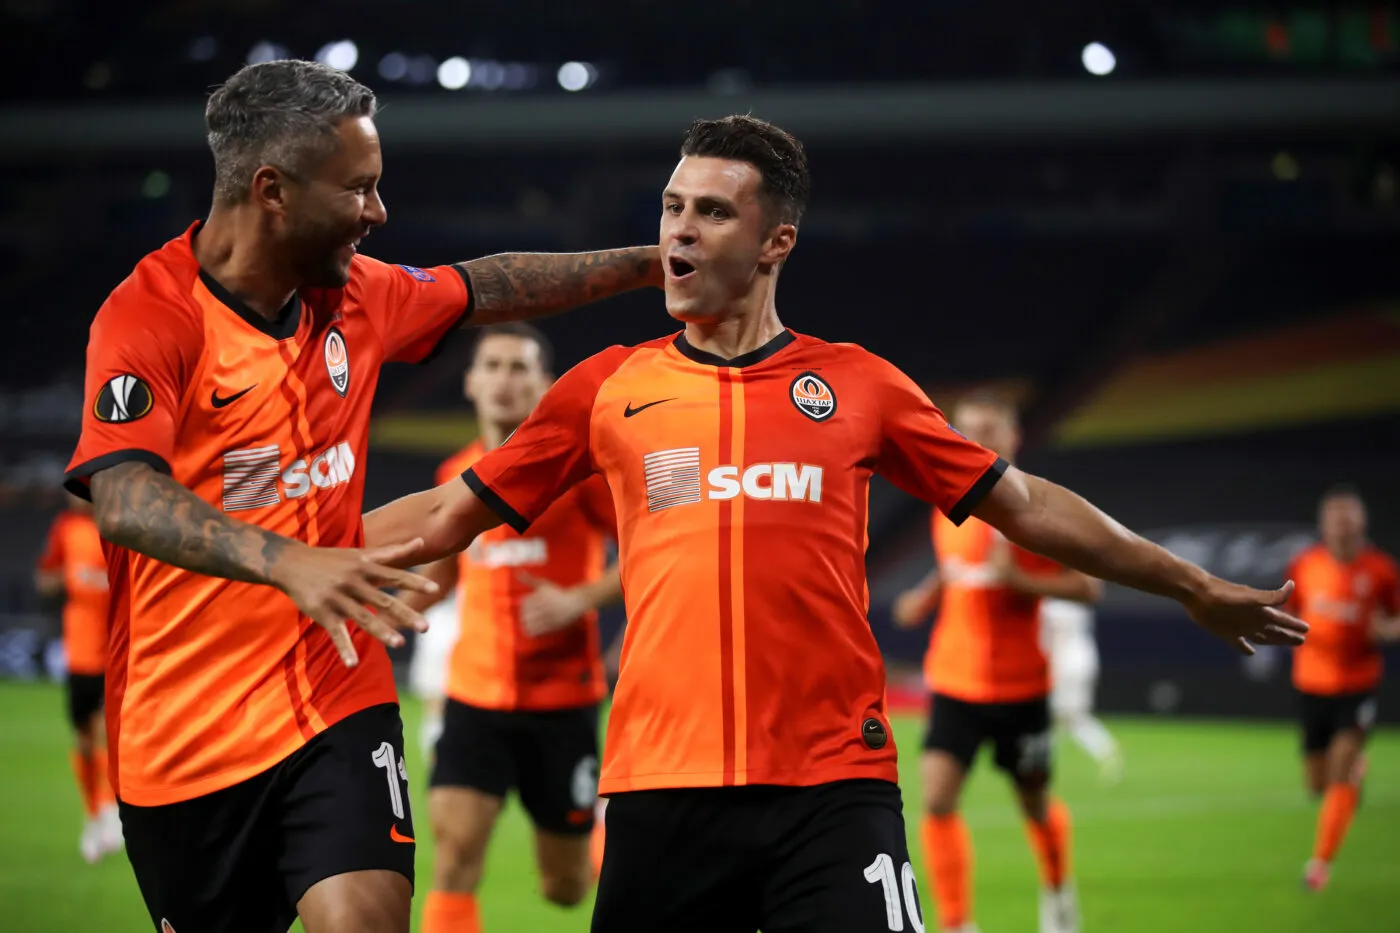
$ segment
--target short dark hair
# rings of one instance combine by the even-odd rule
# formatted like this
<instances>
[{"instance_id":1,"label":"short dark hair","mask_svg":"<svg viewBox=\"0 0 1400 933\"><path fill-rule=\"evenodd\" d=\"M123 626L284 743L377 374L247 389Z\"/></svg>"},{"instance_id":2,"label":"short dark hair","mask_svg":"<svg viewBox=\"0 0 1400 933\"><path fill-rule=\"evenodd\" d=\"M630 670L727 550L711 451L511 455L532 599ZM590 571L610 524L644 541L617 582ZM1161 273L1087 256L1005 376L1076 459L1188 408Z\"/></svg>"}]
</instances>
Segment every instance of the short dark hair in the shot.
<instances>
[{"instance_id":1,"label":"short dark hair","mask_svg":"<svg viewBox=\"0 0 1400 933\"><path fill-rule=\"evenodd\" d=\"M1360 490L1356 485L1349 483L1336 483L1325 489L1320 500L1321 505L1337 499L1353 499L1359 502L1364 502Z\"/></svg>"},{"instance_id":2,"label":"short dark hair","mask_svg":"<svg viewBox=\"0 0 1400 933\"><path fill-rule=\"evenodd\" d=\"M477 329L477 334L472 349L469 367L475 363L475 359L481 345L487 338L499 336L508 336L532 341L538 346L541 366L545 372L553 372L554 354L552 343L542 331L530 323L522 321L516 321L489 325Z\"/></svg>"},{"instance_id":3,"label":"short dark hair","mask_svg":"<svg viewBox=\"0 0 1400 933\"><path fill-rule=\"evenodd\" d=\"M207 140L215 161L215 199L223 203L235 203L248 197L253 174L261 165L273 165L295 175L309 172L320 160L335 151L338 123L347 118L374 116L377 104L374 92L343 72L316 62L281 60L245 66L214 91L206 105Z\"/></svg>"},{"instance_id":4,"label":"short dark hair","mask_svg":"<svg viewBox=\"0 0 1400 933\"><path fill-rule=\"evenodd\" d=\"M747 162L758 170L762 179L760 192L772 219L779 223L798 224L810 196L811 184L806 154L800 141L779 127L748 115L732 115L718 119L695 121L690 127L681 145L680 156L712 157Z\"/></svg>"}]
</instances>

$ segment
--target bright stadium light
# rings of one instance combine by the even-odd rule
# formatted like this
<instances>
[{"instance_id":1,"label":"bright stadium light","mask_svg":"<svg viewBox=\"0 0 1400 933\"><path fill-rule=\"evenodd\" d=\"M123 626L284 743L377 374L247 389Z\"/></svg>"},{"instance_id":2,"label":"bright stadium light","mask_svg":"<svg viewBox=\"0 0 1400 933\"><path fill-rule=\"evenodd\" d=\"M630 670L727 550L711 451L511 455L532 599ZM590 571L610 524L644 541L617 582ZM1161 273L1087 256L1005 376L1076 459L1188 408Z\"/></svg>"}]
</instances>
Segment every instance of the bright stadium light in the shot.
<instances>
[{"instance_id":1,"label":"bright stadium light","mask_svg":"<svg viewBox=\"0 0 1400 933\"><path fill-rule=\"evenodd\" d=\"M255 64L290 58L286 48L269 41L263 40L254 45L247 55L247 64Z\"/></svg>"},{"instance_id":2,"label":"bright stadium light","mask_svg":"<svg viewBox=\"0 0 1400 933\"><path fill-rule=\"evenodd\" d=\"M1084 47L1081 57L1082 64L1089 73L1098 76L1105 76L1113 72L1116 66L1116 58L1111 50L1100 42L1092 42Z\"/></svg>"},{"instance_id":3,"label":"bright stadium light","mask_svg":"<svg viewBox=\"0 0 1400 933\"><path fill-rule=\"evenodd\" d=\"M409 61L403 53L397 52L390 52L381 59L378 66L378 72L385 80L396 81L401 80L407 76L409 69Z\"/></svg>"},{"instance_id":4,"label":"bright stadium light","mask_svg":"<svg viewBox=\"0 0 1400 933\"><path fill-rule=\"evenodd\" d=\"M571 61L565 63L558 68L557 79L560 87L566 91L571 92L581 91L593 84L597 77L597 71L594 66L586 62Z\"/></svg>"},{"instance_id":5,"label":"bright stadium light","mask_svg":"<svg viewBox=\"0 0 1400 933\"><path fill-rule=\"evenodd\" d=\"M466 86L471 78L471 65L466 59L459 56L454 56L446 60L439 65L437 71L437 80L444 89L457 90Z\"/></svg>"},{"instance_id":6,"label":"bright stadium light","mask_svg":"<svg viewBox=\"0 0 1400 933\"><path fill-rule=\"evenodd\" d=\"M358 48L354 42L348 39L327 43L315 54L316 61L341 71L349 71L354 68L358 60Z\"/></svg>"}]
</instances>

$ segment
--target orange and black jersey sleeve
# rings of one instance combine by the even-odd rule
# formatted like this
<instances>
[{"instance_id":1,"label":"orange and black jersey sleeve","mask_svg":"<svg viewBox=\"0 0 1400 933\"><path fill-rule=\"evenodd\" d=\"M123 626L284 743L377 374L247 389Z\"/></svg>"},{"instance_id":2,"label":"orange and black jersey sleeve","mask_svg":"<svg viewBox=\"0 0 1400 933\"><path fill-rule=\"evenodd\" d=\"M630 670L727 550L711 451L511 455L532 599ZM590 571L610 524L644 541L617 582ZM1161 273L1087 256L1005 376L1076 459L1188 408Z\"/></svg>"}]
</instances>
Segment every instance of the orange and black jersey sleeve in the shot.
<instances>
[{"instance_id":1,"label":"orange and black jersey sleeve","mask_svg":"<svg viewBox=\"0 0 1400 933\"><path fill-rule=\"evenodd\" d=\"M435 356L450 333L468 320L473 310L470 282L464 269L456 264L423 269L404 265L392 265L361 255L356 257L352 277L347 289L369 316L384 346L384 360L392 362L426 362Z\"/></svg>"},{"instance_id":2,"label":"orange and black jersey sleeve","mask_svg":"<svg viewBox=\"0 0 1400 933\"><path fill-rule=\"evenodd\" d=\"M956 525L965 521L1006 471L1007 463L994 453L964 437L950 426L945 416L907 375L875 354L866 354L870 374L878 383L883 436L877 471L900 489L935 506Z\"/></svg>"},{"instance_id":3,"label":"orange and black jersey sleeve","mask_svg":"<svg viewBox=\"0 0 1400 933\"><path fill-rule=\"evenodd\" d=\"M561 495L596 472L592 452L592 412L601 385L637 348L614 347L597 354L565 373L546 393L532 413L501 447L489 453L462 475L469 487L508 525L521 534Z\"/></svg>"},{"instance_id":4,"label":"orange and black jersey sleeve","mask_svg":"<svg viewBox=\"0 0 1400 933\"><path fill-rule=\"evenodd\" d=\"M88 481L93 474L122 462L143 461L161 472L170 473L176 442L176 428L186 387L200 356L204 333L188 310L166 302L158 293L136 292L150 298L140 302L116 292L99 311L91 325L87 350L83 416L80 439L65 476L65 487L78 496L90 499Z\"/></svg>"}]
</instances>

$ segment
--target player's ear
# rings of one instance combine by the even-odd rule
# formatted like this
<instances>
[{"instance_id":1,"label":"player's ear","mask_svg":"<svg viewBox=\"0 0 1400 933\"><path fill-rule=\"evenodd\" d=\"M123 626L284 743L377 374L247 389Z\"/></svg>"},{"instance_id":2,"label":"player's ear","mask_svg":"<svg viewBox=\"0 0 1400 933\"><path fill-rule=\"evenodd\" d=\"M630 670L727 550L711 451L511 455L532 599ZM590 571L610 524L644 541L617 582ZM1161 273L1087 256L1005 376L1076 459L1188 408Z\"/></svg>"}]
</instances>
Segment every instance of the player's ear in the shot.
<instances>
[{"instance_id":1,"label":"player's ear","mask_svg":"<svg viewBox=\"0 0 1400 933\"><path fill-rule=\"evenodd\" d=\"M254 204L278 211L283 210L286 193L286 179L278 169L270 165L262 165L255 171L250 187L250 196Z\"/></svg>"},{"instance_id":2,"label":"player's ear","mask_svg":"<svg viewBox=\"0 0 1400 933\"><path fill-rule=\"evenodd\" d=\"M794 247L797 235L797 229L795 225L788 223L782 223L774 227L767 239L760 257L760 264L777 266L786 259Z\"/></svg>"}]
</instances>

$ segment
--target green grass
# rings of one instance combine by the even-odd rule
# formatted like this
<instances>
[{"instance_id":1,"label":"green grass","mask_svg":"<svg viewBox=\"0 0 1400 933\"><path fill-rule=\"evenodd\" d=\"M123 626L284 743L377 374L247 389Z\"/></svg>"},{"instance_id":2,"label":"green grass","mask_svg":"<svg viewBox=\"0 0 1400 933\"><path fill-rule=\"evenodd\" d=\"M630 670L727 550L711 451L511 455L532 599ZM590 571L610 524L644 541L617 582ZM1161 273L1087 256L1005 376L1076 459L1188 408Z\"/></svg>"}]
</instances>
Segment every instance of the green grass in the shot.
<instances>
[{"instance_id":1,"label":"green grass","mask_svg":"<svg viewBox=\"0 0 1400 933\"><path fill-rule=\"evenodd\" d=\"M1116 788L1100 788L1089 763L1074 749L1063 745L1057 756L1058 787L1074 813L1076 869L1086 932L1179 933L1245 933L1368 933L1394 927L1400 908L1400 732L1382 732L1371 746L1371 776L1363 805L1325 895L1302 892L1297 879L1311 845L1315 808L1301 791L1294 730L1285 725L1188 723L1162 720L1122 720L1111 723L1127 751L1128 779ZM49 685L0 684L0 734L8 744L0 789L0 928L33 932L85 930L121 933L151 930L126 860L113 857L95 868L84 865L76 850L82 815L68 767L60 691ZM1037 882L1034 864L1004 783L983 761L968 788L965 811L976 849L976 915L984 933L1035 931ZM493 845L481 898L487 931L585 931L589 909L561 910L539 901L527 822L514 804L508 810ZM431 838L424 816L425 769L411 741L408 749L417 820L419 895L431 877ZM904 751L906 802L917 802L915 763L919 723L907 718L897 723L896 735ZM931 932L934 924L915 837L917 811L910 810L911 843ZM418 709L411 701L405 710L409 738L416 737Z\"/></svg>"}]
</instances>

